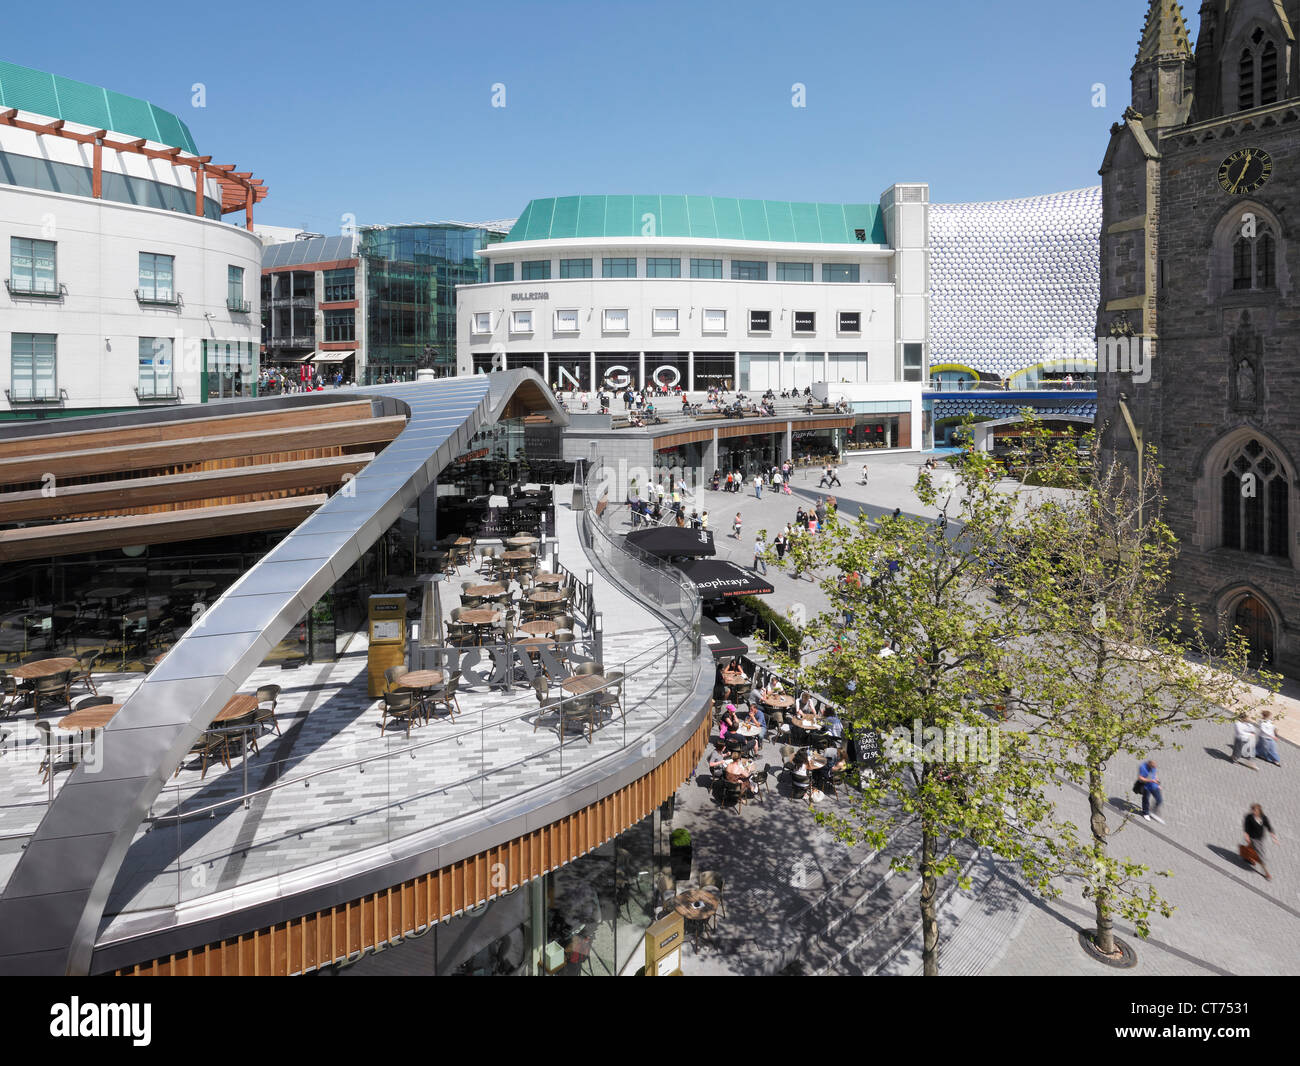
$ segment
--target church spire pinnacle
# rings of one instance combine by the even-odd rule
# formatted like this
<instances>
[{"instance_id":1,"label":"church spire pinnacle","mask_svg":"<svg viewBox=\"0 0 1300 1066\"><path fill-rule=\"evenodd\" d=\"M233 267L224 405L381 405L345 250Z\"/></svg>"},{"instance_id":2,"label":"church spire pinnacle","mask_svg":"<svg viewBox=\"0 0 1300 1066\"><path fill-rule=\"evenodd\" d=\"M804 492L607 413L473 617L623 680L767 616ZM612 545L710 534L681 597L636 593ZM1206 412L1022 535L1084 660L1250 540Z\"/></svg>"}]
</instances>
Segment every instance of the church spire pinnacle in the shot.
<instances>
[{"instance_id":1,"label":"church spire pinnacle","mask_svg":"<svg viewBox=\"0 0 1300 1066\"><path fill-rule=\"evenodd\" d=\"M1191 57L1193 53L1190 38L1181 5L1177 0L1151 0L1136 59L1139 64L1166 57Z\"/></svg>"}]
</instances>

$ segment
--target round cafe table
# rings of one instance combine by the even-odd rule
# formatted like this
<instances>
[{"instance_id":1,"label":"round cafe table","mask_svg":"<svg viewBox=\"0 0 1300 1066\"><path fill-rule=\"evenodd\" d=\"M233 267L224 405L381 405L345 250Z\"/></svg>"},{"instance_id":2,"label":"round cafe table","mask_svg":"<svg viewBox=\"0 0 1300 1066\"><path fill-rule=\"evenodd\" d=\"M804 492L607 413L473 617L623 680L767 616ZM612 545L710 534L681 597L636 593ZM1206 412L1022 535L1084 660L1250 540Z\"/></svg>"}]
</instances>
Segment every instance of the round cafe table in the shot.
<instances>
[{"instance_id":1,"label":"round cafe table","mask_svg":"<svg viewBox=\"0 0 1300 1066\"><path fill-rule=\"evenodd\" d=\"M739 726L735 732L740 736L750 738L761 735L761 729L756 725L747 723Z\"/></svg>"},{"instance_id":2,"label":"round cafe table","mask_svg":"<svg viewBox=\"0 0 1300 1066\"><path fill-rule=\"evenodd\" d=\"M819 728L821 724L817 718L813 717L804 717L794 716L791 720L794 725L805 731L813 731Z\"/></svg>"},{"instance_id":3,"label":"round cafe table","mask_svg":"<svg viewBox=\"0 0 1300 1066\"><path fill-rule=\"evenodd\" d=\"M459 618L460 622L476 626L484 626L492 624L500 620L503 613L499 610L484 608L462 610Z\"/></svg>"},{"instance_id":4,"label":"round cafe table","mask_svg":"<svg viewBox=\"0 0 1300 1066\"><path fill-rule=\"evenodd\" d=\"M712 893L703 889L692 889L676 895L672 902L673 910L693 925L693 938L698 949L701 929L716 915L718 907L718 897Z\"/></svg>"},{"instance_id":5,"label":"round cafe table","mask_svg":"<svg viewBox=\"0 0 1300 1066\"><path fill-rule=\"evenodd\" d=\"M251 716L258 708L258 697L254 694L238 693L229 699L223 708L213 719L211 725L215 727L231 725Z\"/></svg>"},{"instance_id":6,"label":"round cafe table","mask_svg":"<svg viewBox=\"0 0 1300 1066\"><path fill-rule=\"evenodd\" d=\"M121 708L122 704L113 703L94 706L74 712L59 720L56 725L59 730L83 732L103 728L116 714Z\"/></svg>"},{"instance_id":7,"label":"round cafe table","mask_svg":"<svg viewBox=\"0 0 1300 1066\"><path fill-rule=\"evenodd\" d=\"M562 585L565 580L563 575L546 572L540 572L534 575L534 584L542 586L548 586L552 587Z\"/></svg>"},{"instance_id":8,"label":"round cafe table","mask_svg":"<svg viewBox=\"0 0 1300 1066\"><path fill-rule=\"evenodd\" d=\"M538 537L527 534L522 534L507 538L505 543L514 548L521 548L538 543Z\"/></svg>"},{"instance_id":9,"label":"round cafe table","mask_svg":"<svg viewBox=\"0 0 1300 1066\"><path fill-rule=\"evenodd\" d=\"M722 680L724 685L731 687L746 683L749 679L742 670L724 670L721 674Z\"/></svg>"},{"instance_id":10,"label":"round cafe table","mask_svg":"<svg viewBox=\"0 0 1300 1066\"><path fill-rule=\"evenodd\" d=\"M474 541L470 538L465 536L458 536L453 543L455 547L466 547L472 545Z\"/></svg>"},{"instance_id":11,"label":"round cafe table","mask_svg":"<svg viewBox=\"0 0 1300 1066\"><path fill-rule=\"evenodd\" d=\"M180 583L174 586L175 591L188 592L204 592L216 587L216 582L208 580L196 579Z\"/></svg>"},{"instance_id":12,"label":"round cafe table","mask_svg":"<svg viewBox=\"0 0 1300 1066\"><path fill-rule=\"evenodd\" d=\"M583 695L599 689L606 685L606 679L601 675L593 674L568 677L561 682L561 689L576 695Z\"/></svg>"},{"instance_id":13,"label":"round cafe table","mask_svg":"<svg viewBox=\"0 0 1300 1066\"><path fill-rule=\"evenodd\" d=\"M788 695L782 693L781 695L762 697L762 702L766 705L776 710L783 710L794 706L795 702L795 697Z\"/></svg>"},{"instance_id":14,"label":"round cafe table","mask_svg":"<svg viewBox=\"0 0 1300 1066\"><path fill-rule=\"evenodd\" d=\"M9 671L10 676L26 681L33 681L79 667L78 659L58 657L34 661L15 668Z\"/></svg>"},{"instance_id":15,"label":"round cafe table","mask_svg":"<svg viewBox=\"0 0 1300 1066\"><path fill-rule=\"evenodd\" d=\"M550 590L539 590L531 593L527 598L531 602L541 604L552 604L561 602L565 598L561 592Z\"/></svg>"},{"instance_id":16,"label":"round cafe table","mask_svg":"<svg viewBox=\"0 0 1300 1066\"><path fill-rule=\"evenodd\" d=\"M553 620L537 620L524 623L517 628L522 631L532 636L551 636L557 627Z\"/></svg>"},{"instance_id":17,"label":"round cafe table","mask_svg":"<svg viewBox=\"0 0 1300 1066\"><path fill-rule=\"evenodd\" d=\"M90 590L86 595L88 599L104 601L110 601L131 595L132 589L124 587L104 587Z\"/></svg>"},{"instance_id":18,"label":"round cafe table","mask_svg":"<svg viewBox=\"0 0 1300 1066\"><path fill-rule=\"evenodd\" d=\"M505 594L506 590L504 586L500 584L487 584L483 585L471 586L464 590L464 595L479 598L486 598Z\"/></svg>"},{"instance_id":19,"label":"round cafe table","mask_svg":"<svg viewBox=\"0 0 1300 1066\"><path fill-rule=\"evenodd\" d=\"M555 647L555 641L545 636L532 636L517 639L513 642L516 647L520 647L530 654L534 654L543 650Z\"/></svg>"},{"instance_id":20,"label":"round cafe table","mask_svg":"<svg viewBox=\"0 0 1300 1066\"><path fill-rule=\"evenodd\" d=\"M395 683L396 687L421 690L435 687L442 684L444 679L444 672L436 670L421 670L406 673L397 678Z\"/></svg>"},{"instance_id":21,"label":"round cafe table","mask_svg":"<svg viewBox=\"0 0 1300 1066\"><path fill-rule=\"evenodd\" d=\"M533 553L526 549L519 549L506 552L500 557L507 562L524 562L534 558Z\"/></svg>"}]
</instances>

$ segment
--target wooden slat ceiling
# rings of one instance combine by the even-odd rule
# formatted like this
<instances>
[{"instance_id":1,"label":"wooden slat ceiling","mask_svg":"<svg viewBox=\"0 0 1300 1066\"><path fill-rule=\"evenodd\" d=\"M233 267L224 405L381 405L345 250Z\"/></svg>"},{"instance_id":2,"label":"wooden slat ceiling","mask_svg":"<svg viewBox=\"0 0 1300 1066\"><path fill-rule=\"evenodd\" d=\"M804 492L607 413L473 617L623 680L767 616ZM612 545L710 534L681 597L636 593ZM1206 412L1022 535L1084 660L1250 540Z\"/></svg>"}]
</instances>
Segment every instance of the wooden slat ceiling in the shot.
<instances>
[{"instance_id":1,"label":"wooden slat ceiling","mask_svg":"<svg viewBox=\"0 0 1300 1066\"><path fill-rule=\"evenodd\" d=\"M245 414L181 417L166 422L88 430L76 429L0 441L0 562L66 555L103 549L290 528L299 524L349 477L356 476L407 424L402 416L373 417L370 402L344 402Z\"/></svg>"}]
</instances>

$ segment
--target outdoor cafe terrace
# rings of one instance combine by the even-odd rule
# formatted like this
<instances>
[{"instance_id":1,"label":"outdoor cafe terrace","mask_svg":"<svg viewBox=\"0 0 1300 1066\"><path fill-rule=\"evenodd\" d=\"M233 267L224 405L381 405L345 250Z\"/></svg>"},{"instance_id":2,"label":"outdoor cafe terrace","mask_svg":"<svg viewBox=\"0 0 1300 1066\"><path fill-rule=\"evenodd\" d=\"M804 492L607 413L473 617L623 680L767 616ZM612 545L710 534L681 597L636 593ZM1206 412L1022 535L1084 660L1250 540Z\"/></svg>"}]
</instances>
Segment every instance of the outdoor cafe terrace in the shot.
<instances>
[{"instance_id":1,"label":"outdoor cafe terrace","mask_svg":"<svg viewBox=\"0 0 1300 1066\"><path fill-rule=\"evenodd\" d=\"M441 619L433 618L431 591L408 664L392 671L396 698L368 697L366 637L357 633L337 660L287 670L265 664L252 675L161 791L130 847L108 901L99 936L100 946L331 880L401 850L405 838L442 828L452 835L459 820L524 798L623 751L651 744L650 733L711 684L713 665L697 654L688 624L673 624L641 604L675 607L679 619L698 618L698 600L666 574L638 574L594 516L557 505L555 545L503 545L470 553L438 583ZM81 710L69 723L69 703L43 697L39 718L24 695L0 719L0 887L7 882L23 849L77 759L94 769L98 745L114 735L95 728L141 684L141 673L93 675L102 705ZM489 560L508 551L523 553L523 574ZM443 676L417 676L418 688L401 680L412 668L438 670ZM76 708L91 690L74 681L70 708ZM536 592L557 593L554 601L528 605ZM554 579L526 572L553 563ZM447 675L458 666L461 677L449 693ZM580 525L594 522L585 551ZM642 602L628 596L630 578Z\"/></svg>"}]
</instances>

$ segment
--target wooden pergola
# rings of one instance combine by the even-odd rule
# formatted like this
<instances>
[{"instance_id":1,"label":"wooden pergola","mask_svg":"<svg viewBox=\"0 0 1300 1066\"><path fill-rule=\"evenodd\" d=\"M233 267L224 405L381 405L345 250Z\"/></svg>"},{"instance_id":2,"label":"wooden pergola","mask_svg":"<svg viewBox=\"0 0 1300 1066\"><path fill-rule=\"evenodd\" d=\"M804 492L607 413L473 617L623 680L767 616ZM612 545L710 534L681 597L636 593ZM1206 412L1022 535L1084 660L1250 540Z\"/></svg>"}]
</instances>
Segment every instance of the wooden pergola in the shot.
<instances>
[{"instance_id":1,"label":"wooden pergola","mask_svg":"<svg viewBox=\"0 0 1300 1066\"><path fill-rule=\"evenodd\" d=\"M236 171L234 164L211 163L211 157L190 155L179 148L150 148L146 139L109 140L109 131L103 129L79 132L69 129L63 119L38 122L19 118L17 108L0 108L0 125L30 131L42 136L54 136L93 146L92 183L92 197L102 198L102 153L105 148L119 152L135 154L192 169L195 181L195 215L202 217L205 179L212 178L219 183L221 190L221 211L223 215L243 209L246 215L245 229L253 230L253 211L255 203L265 198L268 190L261 180L253 178L250 172Z\"/></svg>"}]
</instances>

